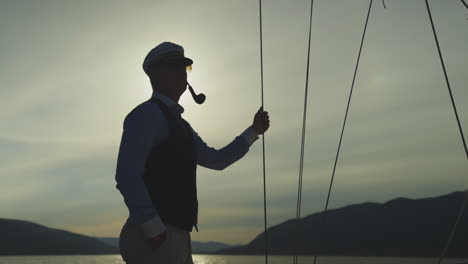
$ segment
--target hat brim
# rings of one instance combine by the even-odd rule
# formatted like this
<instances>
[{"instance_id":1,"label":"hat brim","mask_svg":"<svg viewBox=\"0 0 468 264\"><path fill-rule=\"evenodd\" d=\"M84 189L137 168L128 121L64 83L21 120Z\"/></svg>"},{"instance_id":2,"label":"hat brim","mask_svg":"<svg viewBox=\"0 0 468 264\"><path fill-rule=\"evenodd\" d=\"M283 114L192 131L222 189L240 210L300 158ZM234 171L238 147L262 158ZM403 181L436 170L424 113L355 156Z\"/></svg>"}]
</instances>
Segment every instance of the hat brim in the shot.
<instances>
[{"instance_id":1,"label":"hat brim","mask_svg":"<svg viewBox=\"0 0 468 264\"><path fill-rule=\"evenodd\" d=\"M182 56L172 56L170 57L162 58L160 62L177 63L181 62L180 63L184 64L184 66L189 66L193 64L193 60L189 58Z\"/></svg>"},{"instance_id":2,"label":"hat brim","mask_svg":"<svg viewBox=\"0 0 468 264\"><path fill-rule=\"evenodd\" d=\"M193 64L193 60L184 56L185 55L170 55L172 56L167 56L153 61L145 68L144 69L145 72L148 72L148 70L156 66L166 64L181 64L185 66L186 67L190 66Z\"/></svg>"},{"instance_id":3,"label":"hat brim","mask_svg":"<svg viewBox=\"0 0 468 264\"><path fill-rule=\"evenodd\" d=\"M189 66L193 64L193 60L182 55L170 55L172 56L167 56L154 61L148 66L148 68L151 67L162 64L167 63L173 64L174 63L180 63L184 65L185 66Z\"/></svg>"}]
</instances>

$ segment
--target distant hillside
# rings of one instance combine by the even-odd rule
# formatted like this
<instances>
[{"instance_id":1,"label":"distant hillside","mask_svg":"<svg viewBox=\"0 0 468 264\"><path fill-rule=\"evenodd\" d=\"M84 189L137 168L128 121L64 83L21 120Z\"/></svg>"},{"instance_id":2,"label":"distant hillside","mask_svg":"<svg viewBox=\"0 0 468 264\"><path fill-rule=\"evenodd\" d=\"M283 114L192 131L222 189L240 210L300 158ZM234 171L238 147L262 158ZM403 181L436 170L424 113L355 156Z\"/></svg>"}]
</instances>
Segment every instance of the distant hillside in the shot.
<instances>
[{"instance_id":1,"label":"distant hillside","mask_svg":"<svg viewBox=\"0 0 468 264\"><path fill-rule=\"evenodd\" d=\"M290 220L268 229L269 249L270 254L329 255L360 256L439 256L446 242L452 226L457 216L465 196L465 192L457 192L443 196L416 200L401 198L395 199L383 204L373 203L364 203L331 210L326 215L326 227L323 226L323 213L316 213L298 220ZM468 207L462 217L455 236L447 255L455 257L468 257ZM264 254L264 233L262 233L246 245L217 251L218 254Z\"/></svg>"},{"instance_id":2,"label":"distant hillside","mask_svg":"<svg viewBox=\"0 0 468 264\"><path fill-rule=\"evenodd\" d=\"M95 238L100 240L105 243L114 247L119 248L119 238L115 237L95 237Z\"/></svg>"},{"instance_id":3,"label":"distant hillside","mask_svg":"<svg viewBox=\"0 0 468 264\"><path fill-rule=\"evenodd\" d=\"M51 228L28 221L0 218L0 255L55 255L78 254L120 254L119 247L119 238L113 237L91 237L63 230ZM192 241L192 245L193 253L210 253L233 246L216 242L200 242Z\"/></svg>"},{"instance_id":4,"label":"distant hillside","mask_svg":"<svg viewBox=\"0 0 468 264\"><path fill-rule=\"evenodd\" d=\"M198 253L203 254L212 253L225 248L233 247L233 245L223 244L225 243L213 242L202 242L192 241L192 252L194 253ZM108 244L118 248L119 246L119 238L113 237L95 237L98 239Z\"/></svg>"},{"instance_id":5,"label":"distant hillside","mask_svg":"<svg viewBox=\"0 0 468 264\"><path fill-rule=\"evenodd\" d=\"M77 234L63 230L55 229L44 226L34 223L26 221L10 219L0 218L0 255L51 255L74 254L119 254L119 249L111 246L95 238Z\"/></svg>"},{"instance_id":6,"label":"distant hillside","mask_svg":"<svg viewBox=\"0 0 468 264\"><path fill-rule=\"evenodd\" d=\"M198 253L202 254L204 253L208 254L209 253L213 253L222 249L233 247L233 245L224 244L224 243L215 242L209 241L211 242L202 242L192 241L192 249L193 253Z\"/></svg>"}]
</instances>

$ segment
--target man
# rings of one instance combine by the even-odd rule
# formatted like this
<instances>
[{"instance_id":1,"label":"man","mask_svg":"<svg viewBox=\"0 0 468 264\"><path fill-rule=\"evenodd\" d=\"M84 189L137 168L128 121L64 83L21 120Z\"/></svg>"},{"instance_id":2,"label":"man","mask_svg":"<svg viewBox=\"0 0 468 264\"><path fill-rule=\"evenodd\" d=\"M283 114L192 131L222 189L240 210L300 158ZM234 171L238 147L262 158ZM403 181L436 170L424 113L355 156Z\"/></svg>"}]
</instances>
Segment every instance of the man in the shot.
<instances>
[{"instance_id":1,"label":"man","mask_svg":"<svg viewBox=\"0 0 468 264\"><path fill-rule=\"evenodd\" d=\"M143 69L150 79L153 90L152 98L138 105L125 117L123 132L119 151L115 178L117 183L116 188L120 191L129 210L129 216L120 233L119 246L124 261L129 264L154 264L158 263L173 264L183 264L192 263L190 233L194 226L197 230L198 206L196 183L196 169L197 165L216 170L222 170L238 160L247 153L251 144L269 128L269 116L262 108L255 114L253 124L224 148L217 150L208 146L181 116L185 109L177 103L187 87L187 67L192 65L193 61L185 56L183 48L175 43L165 42L157 46L148 53L143 64Z\"/></svg>"}]
</instances>

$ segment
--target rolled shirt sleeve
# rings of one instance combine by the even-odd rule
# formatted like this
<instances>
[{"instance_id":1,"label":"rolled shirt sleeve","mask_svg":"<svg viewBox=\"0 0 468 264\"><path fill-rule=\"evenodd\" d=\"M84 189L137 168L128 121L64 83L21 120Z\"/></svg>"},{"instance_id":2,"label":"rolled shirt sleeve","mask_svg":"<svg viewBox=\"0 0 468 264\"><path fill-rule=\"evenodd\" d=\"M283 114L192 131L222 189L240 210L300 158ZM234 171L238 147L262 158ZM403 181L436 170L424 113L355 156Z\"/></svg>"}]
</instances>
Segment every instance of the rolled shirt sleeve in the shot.
<instances>
[{"instance_id":1,"label":"rolled shirt sleeve","mask_svg":"<svg viewBox=\"0 0 468 264\"><path fill-rule=\"evenodd\" d=\"M250 145L251 145L259 138L257 134L252 126L250 126L240 135L246 140L250 147Z\"/></svg>"},{"instance_id":2,"label":"rolled shirt sleeve","mask_svg":"<svg viewBox=\"0 0 468 264\"><path fill-rule=\"evenodd\" d=\"M230 143L224 147L218 150L207 145L199 135L192 129L194 136L197 149L198 157L198 164L204 167L216 170L222 170L226 168L244 156L248 151L251 145L258 139L258 135L252 127L248 127L242 134L238 136Z\"/></svg>"}]
</instances>

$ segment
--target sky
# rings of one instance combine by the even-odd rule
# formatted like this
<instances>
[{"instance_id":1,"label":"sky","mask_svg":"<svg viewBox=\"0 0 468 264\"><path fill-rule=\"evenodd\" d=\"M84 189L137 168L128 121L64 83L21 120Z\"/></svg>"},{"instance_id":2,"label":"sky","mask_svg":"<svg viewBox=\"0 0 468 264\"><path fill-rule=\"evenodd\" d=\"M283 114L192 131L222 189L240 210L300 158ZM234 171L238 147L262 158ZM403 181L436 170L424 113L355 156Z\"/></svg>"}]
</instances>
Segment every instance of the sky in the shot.
<instances>
[{"instance_id":1,"label":"sky","mask_svg":"<svg viewBox=\"0 0 468 264\"><path fill-rule=\"evenodd\" d=\"M254 114L261 105L259 24L258 1L200 1L46 0L0 0L0 149L0 217L26 220L86 235L117 237L129 213L115 184L115 171L124 117L136 106L150 97L152 92L149 80L142 69L143 60L149 50L165 40L181 44L194 63L188 78L196 92L204 92L208 97L202 106L194 103L187 91L179 102L185 109L183 116L211 147L222 148L252 124ZM382 202L398 197L421 198L468 189L468 165L423 0L387 0L385 9L380 1L374 1L362 53L330 202L330 209L367 201ZM264 0L262 4L264 79L264 106L270 115L271 125L265 135L268 226L272 226L295 217L306 68L310 1ZM365 0L315 0L313 17L302 204L302 216L323 210L338 143L369 1ZM243 158L223 171L213 171L198 166L198 192L200 207L199 232L192 233L192 240L222 242L234 244L247 243L263 230L262 139L255 142ZM459 1L432 1L431 7L462 127L468 135L468 12Z\"/></svg>"}]
</instances>

